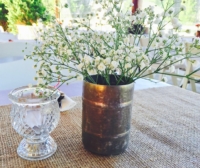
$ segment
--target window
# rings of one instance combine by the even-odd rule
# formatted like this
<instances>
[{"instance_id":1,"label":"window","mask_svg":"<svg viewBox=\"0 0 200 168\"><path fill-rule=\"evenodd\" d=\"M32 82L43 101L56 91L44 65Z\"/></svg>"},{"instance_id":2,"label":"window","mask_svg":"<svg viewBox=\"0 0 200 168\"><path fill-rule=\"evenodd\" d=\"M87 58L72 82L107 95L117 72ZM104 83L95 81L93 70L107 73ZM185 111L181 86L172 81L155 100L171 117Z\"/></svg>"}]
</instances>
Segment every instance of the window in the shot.
<instances>
[{"instance_id":1,"label":"window","mask_svg":"<svg viewBox=\"0 0 200 168\"><path fill-rule=\"evenodd\" d=\"M60 0L60 20L64 22L63 24L66 25L70 25L70 20L73 18L77 18L77 19L86 17L86 14L91 12L91 13L96 11L98 7L95 3L96 0ZM130 10L130 14L131 12L131 4L132 0L123 0L123 2L122 9L128 11L126 10ZM92 25L94 23L94 29L98 29L98 25L95 22L95 20L93 20L91 21ZM66 2L68 4L68 8L61 8L63 7ZM102 10L102 14L104 13ZM94 19L94 18L95 17L91 18ZM108 27L104 28L107 29L107 28Z\"/></svg>"},{"instance_id":2,"label":"window","mask_svg":"<svg viewBox=\"0 0 200 168\"><path fill-rule=\"evenodd\" d=\"M92 11L94 12L96 8L95 1L97 0L60 0L61 12L61 16L59 17L63 18L72 17L76 17L77 15L81 15L79 16L84 17L86 13L91 12L89 11L93 12ZM124 0L123 7L124 9L128 7L129 6L130 6L132 0ZM61 8L63 7L66 2L68 5L68 9Z\"/></svg>"},{"instance_id":3,"label":"window","mask_svg":"<svg viewBox=\"0 0 200 168\"><path fill-rule=\"evenodd\" d=\"M171 3L171 5L174 1L175 5L174 3L175 10L179 10L182 3L184 1L186 3L183 3L186 7L186 11L182 12L178 15L178 17L182 23L183 25L183 30L188 29L192 30L191 31L191 35L195 35L194 34L196 31L196 23L200 23L200 0L169 0L169 3ZM161 8L161 0L139 0L139 8L143 9L146 7L150 5L156 5L159 8L156 9L159 9L160 6ZM168 1L168 0L166 0L162 2L164 2L165 5Z\"/></svg>"},{"instance_id":4,"label":"window","mask_svg":"<svg viewBox=\"0 0 200 168\"><path fill-rule=\"evenodd\" d=\"M91 11L91 12L96 10L95 0L60 0L60 4L61 8L60 13L60 19L65 21L66 22L67 22L78 15L83 18L86 14L87 13ZM181 12L178 16L181 21L183 25L183 30L190 29L192 35L196 32L196 28L195 24L200 23L200 0L185 0L184 6L185 5L187 10L183 12ZM148 6L150 5L157 6L157 11L162 10L161 0L124 0L124 9L128 7L132 1L133 2L134 2L137 7L137 4L139 8L143 9ZM172 3L171 4L175 2L175 10L179 10L182 2L183 0L165 0L163 1L166 6L166 2ZM64 8L61 7L63 7L66 2L68 5L68 9Z\"/></svg>"}]
</instances>

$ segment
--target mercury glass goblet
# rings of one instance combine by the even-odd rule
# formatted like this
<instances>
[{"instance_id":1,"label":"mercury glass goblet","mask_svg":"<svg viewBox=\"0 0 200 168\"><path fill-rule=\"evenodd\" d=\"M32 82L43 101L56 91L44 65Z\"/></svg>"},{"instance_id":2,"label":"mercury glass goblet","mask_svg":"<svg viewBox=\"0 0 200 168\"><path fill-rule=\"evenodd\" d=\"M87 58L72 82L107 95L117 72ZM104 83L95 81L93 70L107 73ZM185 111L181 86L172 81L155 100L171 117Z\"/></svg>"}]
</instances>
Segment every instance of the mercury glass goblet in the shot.
<instances>
[{"instance_id":1,"label":"mercury glass goblet","mask_svg":"<svg viewBox=\"0 0 200 168\"><path fill-rule=\"evenodd\" d=\"M18 155L23 158L29 160L41 160L49 157L54 154L57 148L57 145L53 139L49 134L55 129L58 123L60 115L60 112L57 100L60 95L59 91L55 91L53 87L43 88L39 88L36 86L31 87L25 86L14 90L9 93L9 98L12 102L12 106L10 116L12 125L15 130L19 134L24 137L17 149Z\"/></svg>"}]
</instances>

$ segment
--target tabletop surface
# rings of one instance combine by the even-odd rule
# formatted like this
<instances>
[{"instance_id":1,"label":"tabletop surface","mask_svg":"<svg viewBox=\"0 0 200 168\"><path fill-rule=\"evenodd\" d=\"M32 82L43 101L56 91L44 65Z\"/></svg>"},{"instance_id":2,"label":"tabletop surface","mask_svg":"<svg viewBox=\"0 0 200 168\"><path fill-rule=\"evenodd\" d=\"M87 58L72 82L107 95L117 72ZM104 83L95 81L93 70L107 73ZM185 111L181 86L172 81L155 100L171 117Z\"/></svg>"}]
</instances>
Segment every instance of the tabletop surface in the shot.
<instances>
[{"instance_id":1,"label":"tabletop surface","mask_svg":"<svg viewBox=\"0 0 200 168\"><path fill-rule=\"evenodd\" d=\"M129 143L127 150L121 155L105 157L92 154L84 149L81 138L81 120L82 116L81 97L72 98L78 103L73 109L61 113L59 125L56 128L51 134L57 143L58 148L55 154L49 158L41 161L29 161L22 159L17 155L16 150L19 143L22 139L14 130L11 125L9 116L10 106L0 106L0 163L2 167L10 168L17 167L23 168L27 167L36 168L60 168L67 167L71 168L75 167L90 168L134 168L165 168L200 168L200 147L199 143L200 137L200 111L200 95L177 87L172 86L170 87L160 87L134 91L134 99L132 117L131 121L132 125Z\"/></svg>"}]
</instances>

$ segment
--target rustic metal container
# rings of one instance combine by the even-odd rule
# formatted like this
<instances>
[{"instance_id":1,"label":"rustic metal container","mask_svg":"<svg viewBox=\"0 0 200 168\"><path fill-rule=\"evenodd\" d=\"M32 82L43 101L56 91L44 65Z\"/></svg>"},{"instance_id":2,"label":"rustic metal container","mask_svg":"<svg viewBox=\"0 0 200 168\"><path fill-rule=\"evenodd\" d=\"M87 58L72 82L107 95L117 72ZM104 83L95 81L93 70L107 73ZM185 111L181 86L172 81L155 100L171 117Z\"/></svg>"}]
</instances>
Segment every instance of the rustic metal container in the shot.
<instances>
[{"instance_id":1,"label":"rustic metal container","mask_svg":"<svg viewBox=\"0 0 200 168\"><path fill-rule=\"evenodd\" d=\"M131 122L132 104L133 96L134 84L132 83L125 85L103 85L95 84L88 82L84 81L83 87L82 104L83 105L82 112L82 141L85 149L93 153L101 155L116 155L121 153L125 151L128 145L129 137Z\"/></svg>"}]
</instances>

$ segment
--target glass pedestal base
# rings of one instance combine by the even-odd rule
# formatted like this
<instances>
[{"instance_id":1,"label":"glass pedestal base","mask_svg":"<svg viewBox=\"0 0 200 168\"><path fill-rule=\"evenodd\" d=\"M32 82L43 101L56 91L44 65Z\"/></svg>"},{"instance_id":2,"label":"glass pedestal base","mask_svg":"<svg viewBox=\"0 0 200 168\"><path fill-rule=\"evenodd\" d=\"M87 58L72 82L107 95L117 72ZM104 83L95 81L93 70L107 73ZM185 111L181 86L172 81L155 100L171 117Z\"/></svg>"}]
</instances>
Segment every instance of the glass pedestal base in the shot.
<instances>
[{"instance_id":1,"label":"glass pedestal base","mask_svg":"<svg viewBox=\"0 0 200 168\"><path fill-rule=\"evenodd\" d=\"M40 141L36 142L38 141L31 142L28 140L24 138L20 143L20 144L17 149L17 151L18 155L24 159L29 160L33 160L31 161L37 160L41 160L45 159L49 157L55 153L57 148L57 144L55 142L52 137L49 136L46 140L42 142Z\"/></svg>"}]
</instances>

